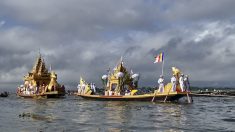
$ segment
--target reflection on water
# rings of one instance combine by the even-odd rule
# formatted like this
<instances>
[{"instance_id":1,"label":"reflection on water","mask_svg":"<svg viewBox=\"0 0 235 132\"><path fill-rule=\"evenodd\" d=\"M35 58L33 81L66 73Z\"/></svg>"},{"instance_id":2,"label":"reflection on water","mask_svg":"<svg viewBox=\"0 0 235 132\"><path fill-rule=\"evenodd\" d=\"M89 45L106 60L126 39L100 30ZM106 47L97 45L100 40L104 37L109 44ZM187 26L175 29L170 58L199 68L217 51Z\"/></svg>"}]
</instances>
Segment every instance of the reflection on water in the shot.
<instances>
[{"instance_id":1,"label":"reflection on water","mask_svg":"<svg viewBox=\"0 0 235 132\"><path fill-rule=\"evenodd\" d=\"M230 131L235 130L234 126L235 118L235 103L234 105L235 98L194 98L194 104L188 104L183 102L179 103L162 103L140 102L118 102L92 101L84 100L78 97L72 96L62 99L46 99L38 100L17 98L14 94L7 98L1 98L0 104L1 106L0 113L0 127L1 131L20 131L24 132L39 131L106 131L114 132L131 131Z\"/></svg>"}]
</instances>

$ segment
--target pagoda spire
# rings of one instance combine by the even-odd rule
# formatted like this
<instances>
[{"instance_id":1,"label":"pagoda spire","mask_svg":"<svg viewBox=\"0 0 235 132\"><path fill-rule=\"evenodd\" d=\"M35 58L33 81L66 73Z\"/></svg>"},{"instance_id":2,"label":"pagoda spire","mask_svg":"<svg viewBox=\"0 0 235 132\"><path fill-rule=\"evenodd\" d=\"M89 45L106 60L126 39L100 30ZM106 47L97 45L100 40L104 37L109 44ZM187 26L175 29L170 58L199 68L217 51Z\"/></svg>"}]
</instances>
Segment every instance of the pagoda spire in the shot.
<instances>
[{"instance_id":1,"label":"pagoda spire","mask_svg":"<svg viewBox=\"0 0 235 132\"><path fill-rule=\"evenodd\" d=\"M41 54L40 53L33 67L32 71L33 73L37 73L39 69L42 62Z\"/></svg>"}]
</instances>

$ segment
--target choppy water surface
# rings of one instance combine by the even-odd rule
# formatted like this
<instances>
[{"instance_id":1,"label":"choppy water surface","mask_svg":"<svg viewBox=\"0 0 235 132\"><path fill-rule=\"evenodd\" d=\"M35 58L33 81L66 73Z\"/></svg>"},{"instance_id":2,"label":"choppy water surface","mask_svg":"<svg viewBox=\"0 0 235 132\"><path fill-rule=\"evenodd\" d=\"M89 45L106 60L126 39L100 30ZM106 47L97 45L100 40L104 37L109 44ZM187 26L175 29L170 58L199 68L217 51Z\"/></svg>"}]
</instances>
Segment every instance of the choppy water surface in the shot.
<instances>
[{"instance_id":1,"label":"choppy water surface","mask_svg":"<svg viewBox=\"0 0 235 132\"><path fill-rule=\"evenodd\" d=\"M194 97L194 104L188 104L183 100L179 103L162 103L140 102L112 102L92 101L84 100L75 96L68 96L62 99L45 99L39 100L18 98L13 94L6 98L0 98L0 131L4 132L8 131L10 132L19 131L23 132L42 131L90 131L109 131L113 132L126 131L235 131L235 97L225 98L212 97L208 98L202 97Z\"/></svg>"}]
</instances>

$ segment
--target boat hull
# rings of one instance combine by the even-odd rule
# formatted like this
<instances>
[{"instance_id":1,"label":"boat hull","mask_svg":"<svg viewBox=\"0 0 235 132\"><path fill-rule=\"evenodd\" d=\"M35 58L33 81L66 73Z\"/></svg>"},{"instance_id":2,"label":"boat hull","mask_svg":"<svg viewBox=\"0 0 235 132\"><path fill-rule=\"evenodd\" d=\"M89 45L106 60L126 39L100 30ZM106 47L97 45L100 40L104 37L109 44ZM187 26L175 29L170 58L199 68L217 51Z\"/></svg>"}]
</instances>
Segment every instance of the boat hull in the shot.
<instances>
[{"instance_id":1,"label":"boat hull","mask_svg":"<svg viewBox=\"0 0 235 132\"><path fill-rule=\"evenodd\" d=\"M59 98L65 96L65 93L56 91L52 91L54 92L48 92L41 94L28 94L18 93L16 94L20 97L27 98L34 98L38 99L43 98Z\"/></svg>"},{"instance_id":2,"label":"boat hull","mask_svg":"<svg viewBox=\"0 0 235 132\"><path fill-rule=\"evenodd\" d=\"M170 95L165 94L155 95L155 98L154 95L154 94L135 95L131 96L112 96L96 95L77 95L85 99L101 101L152 101L152 100L154 101L158 101L160 102L165 100L166 98L166 101L176 101L185 96L187 96L187 93L177 93L173 94L168 94ZM154 98L154 100L152 99Z\"/></svg>"}]
</instances>

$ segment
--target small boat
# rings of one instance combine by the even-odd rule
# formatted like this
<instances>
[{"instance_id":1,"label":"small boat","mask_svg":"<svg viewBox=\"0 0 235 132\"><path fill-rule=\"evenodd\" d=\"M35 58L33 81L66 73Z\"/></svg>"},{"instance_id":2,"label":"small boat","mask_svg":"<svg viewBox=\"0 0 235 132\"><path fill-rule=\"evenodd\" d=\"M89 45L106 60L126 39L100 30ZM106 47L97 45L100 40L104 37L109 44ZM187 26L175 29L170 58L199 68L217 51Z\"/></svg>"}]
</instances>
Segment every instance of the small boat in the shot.
<instances>
[{"instance_id":1,"label":"small boat","mask_svg":"<svg viewBox=\"0 0 235 132\"><path fill-rule=\"evenodd\" d=\"M85 99L93 100L110 101L157 101L161 102L172 101L177 101L181 98L185 96L189 96L190 92L181 91L179 85L176 86L176 91L172 91L172 84L170 83L164 86L164 91L156 90L152 93L147 94L142 94L138 95L138 88L139 74L133 74L133 72L128 72L126 68L124 67L122 59L121 60L110 74L110 69L108 75L103 75L102 78L103 83L105 91L103 95L94 95L90 86L82 79L80 79L80 83L78 89L78 93L77 95ZM172 68L173 74L177 75L179 78L180 72L178 68L177 70L174 66L174 68Z\"/></svg>"},{"instance_id":2,"label":"small boat","mask_svg":"<svg viewBox=\"0 0 235 132\"><path fill-rule=\"evenodd\" d=\"M40 53L38 57L34 66L31 72L28 73L28 75L24 76L24 84L19 87L18 86L17 94L18 96L26 98L56 98L61 97L65 95L65 89L64 85L60 85L57 81L57 75L53 70L52 72L50 67L50 73L47 69L44 61Z\"/></svg>"},{"instance_id":3,"label":"small boat","mask_svg":"<svg viewBox=\"0 0 235 132\"><path fill-rule=\"evenodd\" d=\"M9 93L7 92L2 92L1 94L0 92L0 97L8 97L9 95Z\"/></svg>"}]
</instances>

